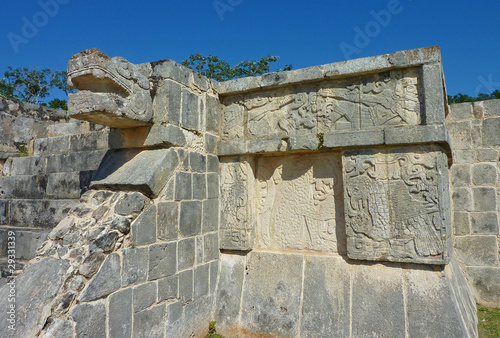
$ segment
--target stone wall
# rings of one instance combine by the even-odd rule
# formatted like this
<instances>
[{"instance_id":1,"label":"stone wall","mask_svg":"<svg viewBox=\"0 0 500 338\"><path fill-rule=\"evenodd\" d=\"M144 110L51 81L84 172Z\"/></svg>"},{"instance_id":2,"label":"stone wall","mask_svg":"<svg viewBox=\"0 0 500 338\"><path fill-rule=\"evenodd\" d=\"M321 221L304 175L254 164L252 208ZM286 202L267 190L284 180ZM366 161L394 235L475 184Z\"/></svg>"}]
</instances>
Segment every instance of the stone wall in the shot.
<instances>
[{"instance_id":1,"label":"stone wall","mask_svg":"<svg viewBox=\"0 0 500 338\"><path fill-rule=\"evenodd\" d=\"M67 213L72 207L76 205L81 194L89 185L92 171L97 169L107 149L108 131L87 122L70 119L68 112L2 98L0 105L0 133L1 137L0 154L0 254L1 284L5 283L5 279L9 274L7 270L8 244L8 237L15 237L16 247L15 256L19 268L35 255L36 248L45 240L48 233Z\"/></svg>"},{"instance_id":2,"label":"stone wall","mask_svg":"<svg viewBox=\"0 0 500 338\"><path fill-rule=\"evenodd\" d=\"M81 91L69 97L70 115L74 118L110 126L102 132L34 141L35 155L66 154L97 148L106 151L89 178L87 191L50 233L24 271L0 289L0 309L8 309L9 294L16 290L15 333L6 325L0 327L1 336L119 336L180 337L205 336L209 320L216 320L218 329L226 335L251 336L317 337L326 336L477 336L477 319L474 298L458 265L453 245L448 166L451 161L450 141L445 124L447 109L439 48L433 47L218 83L169 60L135 65L120 57L111 58L94 48L74 55L68 63L69 84ZM82 156L76 156L62 167L70 166ZM45 287L33 282L47 280Z\"/></svg>"},{"instance_id":3,"label":"stone wall","mask_svg":"<svg viewBox=\"0 0 500 338\"><path fill-rule=\"evenodd\" d=\"M464 268L467 277L474 291L477 302L482 305L500 307L500 278L499 245L500 238L499 225L500 197L500 164L499 160L500 142L500 99L481 102L454 104L450 106L451 113L447 117L446 123L452 142L454 163L451 169L452 205L455 240L454 246L457 253L457 258Z\"/></svg>"}]
</instances>

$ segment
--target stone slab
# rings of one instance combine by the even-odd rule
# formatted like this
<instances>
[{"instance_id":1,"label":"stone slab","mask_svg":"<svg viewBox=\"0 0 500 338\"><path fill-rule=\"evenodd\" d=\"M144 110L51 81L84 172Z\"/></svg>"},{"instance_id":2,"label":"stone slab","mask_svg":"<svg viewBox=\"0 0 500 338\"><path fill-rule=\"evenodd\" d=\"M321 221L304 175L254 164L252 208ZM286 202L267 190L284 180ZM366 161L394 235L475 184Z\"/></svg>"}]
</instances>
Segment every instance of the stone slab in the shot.
<instances>
[{"instance_id":1,"label":"stone slab","mask_svg":"<svg viewBox=\"0 0 500 338\"><path fill-rule=\"evenodd\" d=\"M466 268L467 278L471 284L478 303L484 306L500 308L500 267L497 266L493 267L476 267L470 266Z\"/></svg>"},{"instance_id":2,"label":"stone slab","mask_svg":"<svg viewBox=\"0 0 500 338\"><path fill-rule=\"evenodd\" d=\"M108 319L109 335L113 337L131 337L132 331L132 288L128 288L126 289L120 290L110 295L109 300L109 310Z\"/></svg>"},{"instance_id":3,"label":"stone slab","mask_svg":"<svg viewBox=\"0 0 500 338\"><path fill-rule=\"evenodd\" d=\"M66 274L70 265L67 261L50 258L46 258L29 266L19 277L15 279L16 301L16 318L17 322L15 331L9 330L7 323L0 326L0 335L3 337L30 337L35 336L43 327L50 313L49 311L40 311L41 308L54 304L66 277ZM11 303L8 300L10 285L6 284L0 288L0 308L3 314L8 313L8 308ZM46 281L46 283L40 283L40 281Z\"/></svg>"},{"instance_id":4,"label":"stone slab","mask_svg":"<svg viewBox=\"0 0 500 338\"><path fill-rule=\"evenodd\" d=\"M253 252L248 255L246 278L242 299L242 308L241 327L257 334L281 336L297 336L299 332L300 303L301 299L303 259L302 255L291 255L260 252Z\"/></svg>"},{"instance_id":5,"label":"stone slab","mask_svg":"<svg viewBox=\"0 0 500 338\"><path fill-rule=\"evenodd\" d=\"M338 257L306 256L305 261L302 312L300 332L301 330L301 337L347 337L350 333L350 273L348 265L342 258Z\"/></svg>"},{"instance_id":6,"label":"stone slab","mask_svg":"<svg viewBox=\"0 0 500 338\"><path fill-rule=\"evenodd\" d=\"M139 191L151 197L156 196L164 186L178 164L178 157L173 148L168 149L164 149L137 151L138 150L115 151L109 151L102 164L94 175L91 184L91 188L133 191Z\"/></svg>"},{"instance_id":7,"label":"stone slab","mask_svg":"<svg viewBox=\"0 0 500 338\"><path fill-rule=\"evenodd\" d=\"M245 273L245 256L234 254L221 254L219 281L216 293L215 310L214 315L215 321L219 324L223 334L228 335L231 328L236 328L238 324L241 302L241 296Z\"/></svg>"},{"instance_id":8,"label":"stone slab","mask_svg":"<svg viewBox=\"0 0 500 338\"><path fill-rule=\"evenodd\" d=\"M438 146L427 145L419 146L343 151L343 167L347 245L348 256L353 259L364 260L379 260L433 264L446 264L449 260L451 240L451 221L449 196L447 158L446 153Z\"/></svg>"},{"instance_id":9,"label":"stone slab","mask_svg":"<svg viewBox=\"0 0 500 338\"><path fill-rule=\"evenodd\" d=\"M353 274L352 299L352 331L351 336L356 337L378 337L382 331L385 337L400 337L405 336L405 325L402 270L399 268L388 267L381 265L359 265Z\"/></svg>"}]
</instances>

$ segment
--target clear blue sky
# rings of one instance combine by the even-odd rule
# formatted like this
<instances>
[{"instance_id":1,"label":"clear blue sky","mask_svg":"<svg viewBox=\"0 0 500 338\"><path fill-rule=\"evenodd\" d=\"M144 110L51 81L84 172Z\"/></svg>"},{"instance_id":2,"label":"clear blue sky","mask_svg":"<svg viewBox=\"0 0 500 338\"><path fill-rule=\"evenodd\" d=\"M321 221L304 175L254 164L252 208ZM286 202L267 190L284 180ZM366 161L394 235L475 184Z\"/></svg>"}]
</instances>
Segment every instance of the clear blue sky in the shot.
<instances>
[{"instance_id":1,"label":"clear blue sky","mask_svg":"<svg viewBox=\"0 0 500 338\"><path fill-rule=\"evenodd\" d=\"M134 1L76 0L19 0L2 2L0 9L0 74L9 66L17 67L32 66L65 71L67 61L72 55L87 48L96 47L110 56L122 56L134 63L171 59L181 62L193 53L217 55L233 64L245 59L257 59L268 54L281 56L278 67L293 63L294 69L408 49L437 45L441 48L448 92L451 96L460 92L474 95L479 91L488 93L500 87L500 1L403 0L361 1L235 0Z\"/></svg>"}]
</instances>

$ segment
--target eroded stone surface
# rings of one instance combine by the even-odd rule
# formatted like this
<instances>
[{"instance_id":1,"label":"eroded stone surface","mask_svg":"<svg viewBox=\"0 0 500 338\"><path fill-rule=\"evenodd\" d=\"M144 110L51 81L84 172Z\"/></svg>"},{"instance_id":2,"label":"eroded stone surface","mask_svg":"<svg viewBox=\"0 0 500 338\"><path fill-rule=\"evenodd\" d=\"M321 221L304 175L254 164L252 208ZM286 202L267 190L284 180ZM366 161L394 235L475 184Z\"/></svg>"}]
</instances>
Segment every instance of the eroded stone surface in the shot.
<instances>
[{"instance_id":1,"label":"eroded stone surface","mask_svg":"<svg viewBox=\"0 0 500 338\"><path fill-rule=\"evenodd\" d=\"M448 257L449 225L447 193L448 189L447 163L446 156L440 148L432 146L423 147L395 148L375 150L344 151L343 156L343 167L347 244L349 258L365 260L382 260L415 262L431 264L446 264Z\"/></svg>"},{"instance_id":2,"label":"eroded stone surface","mask_svg":"<svg viewBox=\"0 0 500 338\"><path fill-rule=\"evenodd\" d=\"M257 163L257 241L256 246L261 248L303 250L327 252L338 252L339 242L342 248L345 235L341 197L342 187L340 160L340 153L327 153L329 154L304 155L270 158L260 158Z\"/></svg>"}]
</instances>

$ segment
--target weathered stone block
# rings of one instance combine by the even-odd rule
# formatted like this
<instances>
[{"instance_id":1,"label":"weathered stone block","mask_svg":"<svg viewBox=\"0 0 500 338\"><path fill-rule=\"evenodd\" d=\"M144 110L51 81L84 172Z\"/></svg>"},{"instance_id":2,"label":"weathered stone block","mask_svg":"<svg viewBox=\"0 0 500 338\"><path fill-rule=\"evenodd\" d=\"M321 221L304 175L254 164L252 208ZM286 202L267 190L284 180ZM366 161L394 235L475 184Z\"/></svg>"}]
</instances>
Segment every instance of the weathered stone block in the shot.
<instances>
[{"instance_id":1,"label":"weathered stone block","mask_svg":"<svg viewBox=\"0 0 500 338\"><path fill-rule=\"evenodd\" d=\"M120 255L113 253L107 256L103 264L97 273L82 292L79 298L80 302L89 302L106 296L117 290L121 287L121 262Z\"/></svg>"},{"instance_id":2,"label":"weathered stone block","mask_svg":"<svg viewBox=\"0 0 500 338\"><path fill-rule=\"evenodd\" d=\"M179 273L179 297L182 302L185 303L192 301L193 297L193 270L189 269L191 270L186 270Z\"/></svg>"},{"instance_id":3,"label":"weathered stone block","mask_svg":"<svg viewBox=\"0 0 500 338\"><path fill-rule=\"evenodd\" d=\"M451 168L451 174L450 172L451 181L451 185L454 187L466 186L470 186L471 182L471 171L470 169L471 165L469 164L453 164Z\"/></svg>"},{"instance_id":4,"label":"weathered stone block","mask_svg":"<svg viewBox=\"0 0 500 338\"><path fill-rule=\"evenodd\" d=\"M141 193L133 192L125 194L120 198L116 204L115 208L115 212L121 215L126 216L140 212L143 208L147 199Z\"/></svg>"},{"instance_id":5,"label":"weathered stone block","mask_svg":"<svg viewBox=\"0 0 500 338\"><path fill-rule=\"evenodd\" d=\"M402 270L399 268L387 267L380 265L358 265L353 275L352 298L352 337L366 337L375 336L382 331L388 337L396 337L405 335L405 325L402 277ZM373 312L373 306L376 306L377 310Z\"/></svg>"},{"instance_id":6,"label":"weathered stone block","mask_svg":"<svg viewBox=\"0 0 500 338\"><path fill-rule=\"evenodd\" d=\"M23 273L15 279L16 301L16 324L15 337L32 337L37 335L39 331L43 328L50 313L47 311L40 311L40 309L46 306L54 306L56 298L60 293L60 289L67 277L67 273L70 265L67 261L50 258L44 258L26 268ZM12 303L8 303L10 288L8 285L4 285L0 290L0 306L5 314L7 311L7 306ZM8 325L0 325L0 335L3 337L10 337L13 332L8 329ZM50 283L40 283L40 281L50 281ZM2 319L7 319L6 315L2 315ZM98 326L99 322L95 324Z\"/></svg>"},{"instance_id":7,"label":"weathered stone block","mask_svg":"<svg viewBox=\"0 0 500 338\"><path fill-rule=\"evenodd\" d=\"M90 177L82 176L80 172L68 172L64 173L56 173L48 175L47 192L48 197L55 198L78 199L82 192L83 188L89 186L90 181Z\"/></svg>"},{"instance_id":8,"label":"weathered stone block","mask_svg":"<svg viewBox=\"0 0 500 338\"><path fill-rule=\"evenodd\" d=\"M190 159L189 160L190 166L192 171L197 172L205 172L206 170L206 159L205 155L195 152L190 152L189 155Z\"/></svg>"},{"instance_id":9,"label":"weathered stone block","mask_svg":"<svg viewBox=\"0 0 500 338\"><path fill-rule=\"evenodd\" d=\"M145 146L154 146L158 145L171 146L187 146L187 142L185 133L182 129L176 126L171 124L165 125L153 125L150 130L143 144Z\"/></svg>"},{"instance_id":10,"label":"weathered stone block","mask_svg":"<svg viewBox=\"0 0 500 338\"><path fill-rule=\"evenodd\" d=\"M123 259L122 272L122 286L127 286L127 285L140 283L146 281L149 267L148 266L149 259L148 258L148 250L147 246L142 248L130 248L123 250L122 255Z\"/></svg>"},{"instance_id":11,"label":"weathered stone block","mask_svg":"<svg viewBox=\"0 0 500 338\"><path fill-rule=\"evenodd\" d=\"M158 279L158 301L160 302L164 300L176 299L178 296L178 274L170 276L164 278Z\"/></svg>"},{"instance_id":12,"label":"weathered stone block","mask_svg":"<svg viewBox=\"0 0 500 338\"><path fill-rule=\"evenodd\" d=\"M497 239L495 235L489 236L465 236L456 237L454 247L459 261L469 266L492 266L499 265L499 256Z\"/></svg>"},{"instance_id":13,"label":"weathered stone block","mask_svg":"<svg viewBox=\"0 0 500 338\"><path fill-rule=\"evenodd\" d=\"M485 116L495 116L500 115L500 100L496 99L494 100L488 100L484 101Z\"/></svg>"},{"instance_id":14,"label":"weathered stone block","mask_svg":"<svg viewBox=\"0 0 500 338\"><path fill-rule=\"evenodd\" d=\"M56 336L65 337L72 337L73 335L73 327L70 321L66 321L58 318L57 317L51 325L50 323L50 326L43 336L44 337L58 337Z\"/></svg>"},{"instance_id":15,"label":"weathered stone block","mask_svg":"<svg viewBox=\"0 0 500 338\"><path fill-rule=\"evenodd\" d=\"M70 313L70 315L76 323L75 330L76 337L106 337L106 308L103 300L99 300L91 303L82 304L78 304L73 307Z\"/></svg>"},{"instance_id":16,"label":"weathered stone block","mask_svg":"<svg viewBox=\"0 0 500 338\"><path fill-rule=\"evenodd\" d=\"M132 331L132 288L128 288L126 289L120 290L110 295L109 300L109 310L108 319L109 335L113 337L131 337Z\"/></svg>"},{"instance_id":17,"label":"weathered stone block","mask_svg":"<svg viewBox=\"0 0 500 338\"><path fill-rule=\"evenodd\" d=\"M184 310L184 321L182 337L203 337L208 333L207 320L211 320L212 314L213 297L201 297L185 305Z\"/></svg>"},{"instance_id":18,"label":"weathered stone block","mask_svg":"<svg viewBox=\"0 0 500 338\"><path fill-rule=\"evenodd\" d=\"M208 134L210 133L205 133L205 140L204 145L206 152L210 153L211 154L215 154L217 149L217 145L218 137L214 135Z\"/></svg>"},{"instance_id":19,"label":"weathered stone block","mask_svg":"<svg viewBox=\"0 0 500 338\"><path fill-rule=\"evenodd\" d=\"M0 225L2 225L9 224L10 220L9 214L10 212L10 204L9 200L0 199Z\"/></svg>"},{"instance_id":20,"label":"weathered stone block","mask_svg":"<svg viewBox=\"0 0 500 338\"><path fill-rule=\"evenodd\" d=\"M458 150L458 149L453 148L453 157L454 163L475 163L476 161L476 154L475 150L471 149Z\"/></svg>"},{"instance_id":21,"label":"weathered stone block","mask_svg":"<svg viewBox=\"0 0 500 338\"><path fill-rule=\"evenodd\" d=\"M482 134L483 146L487 147L492 146L496 146L500 145L500 133L497 132L500 130L500 117L496 117L494 118L488 118L483 120L482 125Z\"/></svg>"},{"instance_id":22,"label":"weathered stone block","mask_svg":"<svg viewBox=\"0 0 500 338\"><path fill-rule=\"evenodd\" d=\"M192 174L185 172L177 172L175 176L175 199L178 200L188 200L192 198Z\"/></svg>"},{"instance_id":23,"label":"weathered stone block","mask_svg":"<svg viewBox=\"0 0 500 338\"><path fill-rule=\"evenodd\" d=\"M454 235L466 235L470 234L470 228L469 213L467 212L454 212L453 215L453 225Z\"/></svg>"},{"instance_id":24,"label":"weathered stone block","mask_svg":"<svg viewBox=\"0 0 500 338\"><path fill-rule=\"evenodd\" d=\"M56 154L63 154L69 152L70 136L59 136L61 137L44 138L34 139L33 154L35 156L44 156Z\"/></svg>"},{"instance_id":25,"label":"weathered stone block","mask_svg":"<svg viewBox=\"0 0 500 338\"><path fill-rule=\"evenodd\" d=\"M10 225L17 226L23 226L30 225L35 227L50 228L55 227L77 202L74 200L10 200Z\"/></svg>"},{"instance_id":26,"label":"weathered stone block","mask_svg":"<svg viewBox=\"0 0 500 338\"><path fill-rule=\"evenodd\" d=\"M182 88L182 103L181 126L184 128L190 130L199 130L199 127L201 115L199 109L199 102L198 104L199 99L197 95L192 93L186 89Z\"/></svg>"},{"instance_id":27,"label":"weathered stone block","mask_svg":"<svg viewBox=\"0 0 500 338\"><path fill-rule=\"evenodd\" d=\"M194 300L198 299L203 296L207 295L209 290L209 269L210 265L207 264L197 266L193 269L194 275Z\"/></svg>"},{"instance_id":28,"label":"weathered stone block","mask_svg":"<svg viewBox=\"0 0 500 338\"><path fill-rule=\"evenodd\" d=\"M449 213L449 196L447 158L445 153L439 146L430 146L407 147L349 151L343 152L343 164L346 230L347 236L347 253L350 258L364 260L382 260L434 264L446 264L449 259L449 247L451 238L451 221Z\"/></svg>"},{"instance_id":29,"label":"weathered stone block","mask_svg":"<svg viewBox=\"0 0 500 338\"><path fill-rule=\"evenodd\" d=\"M219 273L219 260L214 261L210 262L210 293L214 293L216 289Z\"/></svg>"},{"instance_id":30,"label":"weathered stone block","mask_svg":"<svg viewBox=\"0 0 500 338\"><path fill-rule=\"evenodd\" d=\"M145 150L141 151L133 150L109 151L102 164L93 176L91 187L101 189L113 189L139 191L148 196L154 197L160 192L174 171L178 164L178 156L173 148L168 149Z\"/></svg>"},{"instance_id":31,"label":"weathered stone block","mask_svg":"<svg viewBox=\"0 0 500 338\"><path fill-rule=\"evenodd\" d=\"M152 280L172 275L176 273L177 257L177 246L175 242L170 243L162 244L154 244L149 247L149 267L148 280Z\"/></svg>"},{"instance_id":32,"label":"weathered stone block","mask_svg":"<svg viewBox=\"0 0 500 338\"><path fill-rule=\"evenodd\" d=\"M484 149L477 149L477 161L480 162L496 162L499 158L498 150L486 148Z\"/></svg>"},{"instance_id":33,"label":"weathered stone block","mask_svg":"<svg viewBox=\"0 0 500 338\"><path fill-rule=\"evenodd\" d=\"M135 246L141 245L148 244L152 243L156 241L157 224L156 223L156 205L151 205L147 207L131 225L131 231L134 243Z\"/></svg>"},{"instance_id":34,"label":"weathered stone block","mask_svg":"<svg viewBox=\"0 0 500 338\"><path fill-rule=\"evenodd\" d=\"M283 141L279 138L275 138L271 139L258 139L252 140L248 142L248 153L252 153L275 152L286 149L286 146L281 142Z\"/></svg>"},{"instance_id":35,"label":"weathered stone block","mask_svg":"<svg viewBox=\"0 0 500 338\"><path fill-rule=\"evenodd\" d=\"M154 281L148 283L142 284L133 288L133 300L132 307L134 313L143 310L147 308L157 301L157 283Z\"/></svg>"},{"instance_id":36,"label":"weathered stone block","mask_svg":"<svg viewBox=\"0 0 500 338\"><path fill-rule=\"evenodd\" d=\"M466 273L476 295L476 299L478 303L484 306L497 307L500 305L500 267L466 267Z\"/></svg>"},{"instance_id":37,"label":"weathered stone block","mask_svg":"<svg viewBox=\"0 0 500 338\"><path fill-rule=\"evenodd\" d=\"M196 248L195 237L185 239L178 241L178 270L183 270L189 268L193 266L195 262L195 250Z\"/></svg>"},{"instance_id":38,"label":"weathered stone block","mask_svg":"<svg viewBox=\"0 0 500 338\"><path fill-rule=\"evenodd\" d=\"M203 233L217 231L219 227L219 201L220 200L216 199L203 200L203 226L202 224Z\"/></svg>"},{"instance_id":39,"label":"weathered stone block","mask_svg":"<svg viewBox=\"0 0 500 338\"><path fill-rule=\"evenodd\" d=\"M157 204L157 238L164 240L173 240L177 239L179 226L179 204L176 202L162 202Z\"/></svg>"},{"instance_id":40,"label":"weathered stone block","mask_svg":"<svg viewBox=\"0 0 500 338\"><path fill-rule=\"evenodd\" d=\"M159 304L148 309L135 313L133 317L133 337L163 337L164 332L165 314L165 304Z\"/></svg>"},{"instance_id":41,"label":"weathered stone block","mask_svg":"<svg viewBox=\"0 0 500 338\"><path fill-rule=\"evenodd\" d=\"M471 192L469 188L457 188L452 190L452 196L453 210L459 210L468 211L472 210L472 201Z\"/></svg>"},{"instance_id":42,"label":"weathered stone block","mask_svg":"<svg viewBox=\"0 0 500 338\"><path fill-rule=\"evenodd\" d=\"M181 87L179 84L169 80L165 80L162 86L159 87L153 101L154 123L167 122L174 124L178 126L180 121L181 105Z\"/></svg>"},{"instance_id":43,"label":"weathered stone block","mask_svg":"<svg viewBox=\"0 0 500 338\"><path fill-rule=\"evenodd\" d=\"M214 318L221 328L227 328L236 327L238 324L241 302L241 295L243 288L243 284L245 273L245 256L224 254L225 255L221 255L219 281L216 297ZM227 334L227 332L220 331L224 334Z\"/></svg>"},{"instance_id":44,"label":"weathered stone block","mask_svg":"<svg viewBox=\"0 0 500 338\"><path fill-rule=\"evenodd\" d=\"M13 176L20 175L35 175L44 174L46 166L47 159L43 157L18 157L12 159L11 172L9 173Z\"/></svg>"},{"instance_id":45,"label":"weathered stone block","mask_svg":"<svg viewBox=\"0 0 500 338\"><path fill-rule=\"evenodd\" d=\"M218 198L219 196L219 175L215 173L207 173L207 198Z\"/></svg>"},{"instance_id":46,"label":"weathered stone block","mask_svg":"<svg viewBox=\"0 0 500 338\"><path fill-rule=\"evenodd\" d=\"M217 156L211 155L207 155L207 172L211 172L218 173L219 171L219 160Z\"/></svg>"},{"instance_id":47,"label":"weathered stone block","mask_svg":"<svg viewBox=\"0 0 500 338\"><path fill-rule=\"evenodd\" d=\"M258 334L281 336L297 336L299 332L299 323L302 282L303 260L302 256L259 252L251 252L248 257L245 287L243 292L241 312L247 315L241 317L241 326L246 329Z\"/></svg>"},{"instance_id":48,"label":"weathered stone block","mask_svg":"<svg viewBox=\"0 0 500 338\"><path fill-rule=\"evenodd\" d=\"M99 167L107 151L105 150L94 150L96 151L76 152L78 153L65 154L48 156L47 161L46 172L49 173L68 172L77 171L84 171L97 170Z\"/></svg>"},{"instance_id":49,"label":"weathered stone block","mask_svg":"<svg viewBox=\"0 0 500 338\"><path fill-rule=\"evenodd\" d=\"M193 199L197 199L201 200L205 199L207 195L206 180L206 174L199 174L195 173L192 177L193 181Z\"/></svg>"},{"instance_id":50,"label":"weathered stone block","mask_svg":"<svg viewBox=\"0 0 500 338\"><path fill-rule=\"evenodd\" d=\"M204 241L203 248L204 254L203 254L205 263L206 262L218 259L219 257L219 235L216 231L216 233L211 233L204 236Z\"/></svg>"},{"instance_id":51,"label":"weathered stone block","mask_svg":"<svg viewBox=\"0 0 500 338\"><path fill-rule=\"evenodd\" d=\"M460 314L456 309L455 299L452 295L452 291L449 284L442 277L440 273L436 272L432 269L408 269L404 276L406 287L406 305L408 332L410 337L456 337L463 336L466 330L463 326ZM436 320L436 313L439 313L439 320Z\"/></svg>"},{"instance_id":52,"label":"weathered stone block","mask_svg":"<svg viewBox=\"0 0 500 338\"><path fill-rule=\"evenodd\" d=\"M496 184L497 180L497 166L493 164L487 163L477 163L472 168L472 180L473 184L478 185L492 185Z\"/></svg>"},{"instance_id":53,"label":"weathered stone block","mask_svg":"<svg viewBox=\"0 0 500 338\"><path fill-rule=\"evenodd\" d=\"M471 121L465 121L463 122L458 122L448 123L447 126L452 144L454 149L470 149L472 145L471 130Z\"/></svg>"},{"instance_id":54,"label":"weathered stone block","mask_svg":"<svg viewBox=\"0 0 500 338\"><path fill-rule=\"evenodd\" d=\"M218 98L210 95L206 95L206 119L205 124L207 132L212 132L218 135L219 131L219 128L221 109L220 103Z\"/></svg>"},{"instance_id":55,"label":"weathered stone block","mask_svg":"<svg viewBox=\"0 0 500 338\"><path fill-rule=\"evenodd\" d=\"M196 201L182 201L180 207L180 216L179 227L180 233L183 237L187 237L199 234L201 233L201 226L202 206L202 202Z\"/></svg>"},{"instance_id":56,"label":"weathered stone block","mask_svg":"<svg viewBox=\"0 0 500 338\"><path fill-rule=\"evenodd\" d=\"M166 320L165 327L166 337L182 337L183 321L183 305L181 301L173 303L167 304L166 309Z\"/></svg>"},{"instance_id":57,"label":"weathered stone block","mask_svg":"<svg viewBox=\"0 0 500 338\"><path fill-rule=\"evenodd\" d=\"M24 175L22 176L4 176L0 177L0 197L6 199L41 199L46 197L47 183L47 177L44 175L30 176Z\"/></svg>"},{"instance_id":58,"label":"weathered stone block","mask_svg":"<svg viewBox=\"0 0 500 338\"><path fill-rule=\"evenodd\" d=\"M461 103L450 105L451 116L455 119L457 120L461 120L472 119L473 116L472 111L472 106L473 104L469 102L463 102L465 103Z\"/></svg>"},{"instance_id":59,"label":"weathered stone block","mask_svg":"<svg viewBox=\"0 0 500 338\"><path fill-rule=\"evenodd\" d=\"M302 314L301 326L300 330L303 337L344 337L349 336L350 318L350 274L348 266L342 258L338 257L324 257L306 256L304 275Z\"/></svg>"},{"instance_id":60,"label":"weathered stone block","mask_svg":"<svg viewBox=\"0 0 500 338\"><path fill-rule=\"evenodd\" d=\"M69 151L72 152L91 151L103 149L108 149L108 138L109 132L106 130L102 131L92 132L89 133L73 135L70 136Z\"/></svg>"},{"instance_id":61,"label":"weathered stone block","mask_svg":"<svg viewBox=\"0 0 500 338\"><path fill-rule=\"evenodd\" d=\"M471 225L472 233L477 234L493 234L498 235L500 234L499 229L499 224L496 212L486 212L482 213L470 213L471 221Z\"/></svg>"},{"instance_id":62,"label":"weathered stone block","mask_svg":"<svg viewBox=\"0 0 500 338\"><path fill-rule=\"evenodd\" d=\"M473 206L475 211L496 211L496 193L494 188L477 187L472 189L473 193Z\"/></svg>"}]
</instances>

